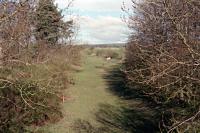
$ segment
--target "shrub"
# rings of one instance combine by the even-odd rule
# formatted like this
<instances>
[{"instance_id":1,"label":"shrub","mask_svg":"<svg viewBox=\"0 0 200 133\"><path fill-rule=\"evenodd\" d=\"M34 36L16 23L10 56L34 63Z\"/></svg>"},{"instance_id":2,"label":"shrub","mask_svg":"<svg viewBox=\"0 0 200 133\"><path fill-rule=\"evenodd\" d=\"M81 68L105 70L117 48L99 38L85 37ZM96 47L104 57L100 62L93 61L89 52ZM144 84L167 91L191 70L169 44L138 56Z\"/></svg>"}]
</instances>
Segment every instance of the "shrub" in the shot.
<instances>
[{"instance_id":1,"label":"shrub","mask_svg":"<svg viewBox=\"0 0 200 133\"><path fill-rule=\"evenodd\" d=\"M136 83L141 85L140 89L146 96L150 98L162 108L161 119L162 130L170 132L199 132L199 125L200 105L199 76L200 68L199 61L200 57L198 32L199 26L199 1L175 0L145 0L138 3L133 2L135 14L131 15L129 21L129 25L133 32L129 39L129 43L126 50L126 70L127 78L130 82L131 86Z\"/></svg>"},{"instance_id":2,"label":"shrub","mask_svg":"<svg viewBox=\"0 0 200 133\"><path fill-rule=\"evenodd\" d=\"M57 49L49 50L49 53L45 55L44 61L36 63L35 62L28 64L21 62L9 63L4 66L0 68L0 76L1 74L0 83L0 102L2 106L0 108L1 109L0 116L0 132L24 132L30 126L42 126L48 122L57 122L62 116L60 105L62 101L63 90L68 88L68 87L71 82L70 76L70 72L72 69L72 65L78 65L79 61L79 47L71 47L71 48L63 46L62 49Z\"/></svg>"},{"instance_id":3,"label":"shrub","mask_svg":"<svg viewBox=\"0 0 200 133\"><path fill-rule=\"evenodd\" d=\"M47 89L42 88L35 83L19 81L4 80L2 79L0 83L0 105L1 103L0 110L1 108L0 117L0 132L25 132L27 126L31 126L34 125L39 126L43 125L48 121L54 121L62 116L61 112L59 110L59 106L56 104L59 104L59 98L54 94Z\"/></svg>"},{"instance_id":4,"label":"shrub","mask_svg":"<svg viewBox=\"0 0 200 133\"><path fill-rule=\"evenodd\" d=\"M43 3L33 0L23 1L25 0L11 1L4 0L0 2L0 80L0 98L1 108L0 115L0 132L25 132L27 126L39 126L43 125L47 122L55 122L61 117L60 106L62 91L67 88L70 83L69 71L71 70L72 65L79 63L79 47L71 46L67 41L71 42L74 28L74 23L70 20L65 23L62 19L61 13L54 4L52 0L47 0L49 3ZM53 31L49 31L47 34L43 32L49 28L44 26L47 25L53 26ZM35 16L42 16L46 9L48 13L47 17L41 18ZM51 24L44 23L39 19L49 19L43 22L52 22ZM69 7L72 2L69 1ZM38 6L41 10L37 10ZM40 24L39 29L37 24ZM40 30L42 25L42 31ZM57 25L52 25L53 23ZM55 33L55 35L51 35Z\"/></svg>"}]
</instances>

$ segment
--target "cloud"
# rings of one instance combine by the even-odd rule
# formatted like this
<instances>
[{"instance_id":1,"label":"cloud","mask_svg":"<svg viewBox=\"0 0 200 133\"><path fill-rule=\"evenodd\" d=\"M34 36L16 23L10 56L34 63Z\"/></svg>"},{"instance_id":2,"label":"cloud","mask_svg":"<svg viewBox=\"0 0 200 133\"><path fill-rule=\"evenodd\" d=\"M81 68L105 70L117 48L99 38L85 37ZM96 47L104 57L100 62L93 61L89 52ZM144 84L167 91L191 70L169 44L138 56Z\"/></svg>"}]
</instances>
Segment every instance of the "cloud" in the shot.
<instances>
[{"instance_id":1,"label":"cloud","mask_svg":"<svg viewBox=\"0 0 200 133\"><path fill-rule=\"evenodd\" d=\"M124 1L127 5L131 5L131 0L75 0L73 4L73 7L78 9L81 10L87 10L104 11L118 11L120 10L123 3ZM60 8L62 8L66 7L66 6L68 2L67 0L56 0L55 2L57 3Z\"/></svg>"},{"instance_id":2,"label":"cloud","mask_svg":"<svg viewBox=\"0 0 200 133\"><path fill-rule=\"evenodd\" d=\"M80 38L84 38L81 40L84 40L89 42L90 43L113 43L123 42L126 40L128 32L128 29L125 23L119 18L114 17L110 16L100 16L96 18L94 18L87 16L82 16L80 20L80 30L85 32L83 32L81 33ZM86 39L87 37L87 40Z\"/></svg>"},{"instance_id":3,"label":"cloud","mask_svg":"<svg viewBox=\"0 0 200 133\"><path fill-rule=\"evenodd\" d=\"M76 7L82 10L91 10L102 11L119 10L121 6L122 2L122 0L108 0L110 1L106 0L83 0L85 1L81 0L79 0L75 1L75 3Z\"/></svg>"},{"instance_id":4,"label":"cloud","mask_svg":"<svg viewBox=\"0 0 200 133\"><path fill-rule=\"evenodd\" d=\"M122 14L121 5L122 7L123 1L124 1L127 6L131 6L131 0L79 0L75 0L71 9L81 17L77 20L80 26L80 32L78 36L79 39L85 42L92 43L107 43L124 42L127 38L129 31L126 24L122 21L120 17ZM57 3L59 8L65 8L68 2L67 0L56 0L56 4ZM69 17L65 16L66 20ZM63 14L67 15L67 13L67 12Z\"/></svg>"}]
</instances>

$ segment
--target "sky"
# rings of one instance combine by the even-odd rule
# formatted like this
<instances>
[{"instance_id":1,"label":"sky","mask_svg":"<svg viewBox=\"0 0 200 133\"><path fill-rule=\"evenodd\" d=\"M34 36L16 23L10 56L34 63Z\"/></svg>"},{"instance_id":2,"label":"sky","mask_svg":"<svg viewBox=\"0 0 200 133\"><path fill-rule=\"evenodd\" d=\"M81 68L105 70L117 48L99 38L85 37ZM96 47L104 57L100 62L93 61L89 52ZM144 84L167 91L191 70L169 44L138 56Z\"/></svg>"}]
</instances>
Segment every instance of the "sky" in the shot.
<instances>
[{"instance_id":1,"label":"sky","mask_svg":"<svg viewBox=\"0 0 200 133\"><path fill-rule=\"evenodd\" d=\"M74 15L78 18L77 21L79 26L79 30L78 34L77 39L83 43L96 44L122 43L126 42L129 32L129 30L125 22L123 22L121 18L124 13L121 9L123 2L128 6L132 5L131 4L131 0L75 0L72 5L71 9ZM59 9L65 8L68 2L68 0L56 0L57 5L58 4ZM66 12L62 13L66 16L66 20L67 18L67 14L70 14Z\"/></svg>"}]
</instances>

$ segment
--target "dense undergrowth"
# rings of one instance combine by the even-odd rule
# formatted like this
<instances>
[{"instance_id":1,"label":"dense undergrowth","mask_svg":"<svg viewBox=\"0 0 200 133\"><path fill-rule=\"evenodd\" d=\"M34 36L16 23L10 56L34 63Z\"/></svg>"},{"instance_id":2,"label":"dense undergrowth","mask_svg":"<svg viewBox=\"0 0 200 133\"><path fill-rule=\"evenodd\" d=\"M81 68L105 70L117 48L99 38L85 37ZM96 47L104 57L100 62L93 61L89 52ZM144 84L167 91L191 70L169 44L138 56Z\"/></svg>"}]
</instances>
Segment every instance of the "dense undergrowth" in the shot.
<instances>
[{"instance_id":1,"label":"dense undergrowth","mask_svg":"<svg viewBox=\"0 0 200 133\"><path fill-rule=\"evenodd\" d=\"M0 101L1 105L0 118L0 132L7 133L12 133L31 132L31 128L35 128L37 126L41 126L49 122L57 122L62 116L60 108L60 104L62 103L64 97L62 93L64 89L67 89L72 80L70 75L73 65L79 65L79 57L80 47L76 46L72 46L72 40L75 30L75 25L73 19L63 20L62 11L55 5L53 0L38 0L40 1L32 0L12 0L14 1L6 0L2 0L0 3ZM70 0L69 2L68 9L70 6ZM66 8L66 13L69 11Z\"/></svg>"},{"instance_id":2,"label":"dense undergrowth","mask_svg":"<svg viewBox=\"0 0 200 133\"><path fill-rule=\"evenodd\" d=\"M200 3L196 0L192 1L182 0L144 0L140 2L133 2L133 11L136 13L129 16L128 24L133 33L130 35L128 44L126 51L125 69L124 69L130 90L138 90L143 95L156 105L154 107L159 109L158 116L160 115L159 124L160 132L172 132L179 133L188 132L186 133L200 132L199 118L200 116L200 105L199 76L200 68L199 61L200 57L199 44L199 19L200 15L199 13Z\"/></svg>"},{"instance_id":3,"label":"dense undergrowth","mask_svg":"<svg viewBox=\"0 0 200 133\"><path fill-rule=\"evenodd\" d=\"M73 70L72 65L79 65L79 55L80 47L70 46L70 49L68 46L58 50L57 50L49 55L46 62L34 63L26 64L16 63L8 64L0 69L1 78L0 81L0 101L1 105L0 120L0 132L6 132L10 133L15 132L15 133L28 131L31 132L30 127L37 126L42 126L49 122L57 122L62 116L60 105L62 102L62 90L67 89L72 80L70 72Z\"/></svg>"}]
</instances>

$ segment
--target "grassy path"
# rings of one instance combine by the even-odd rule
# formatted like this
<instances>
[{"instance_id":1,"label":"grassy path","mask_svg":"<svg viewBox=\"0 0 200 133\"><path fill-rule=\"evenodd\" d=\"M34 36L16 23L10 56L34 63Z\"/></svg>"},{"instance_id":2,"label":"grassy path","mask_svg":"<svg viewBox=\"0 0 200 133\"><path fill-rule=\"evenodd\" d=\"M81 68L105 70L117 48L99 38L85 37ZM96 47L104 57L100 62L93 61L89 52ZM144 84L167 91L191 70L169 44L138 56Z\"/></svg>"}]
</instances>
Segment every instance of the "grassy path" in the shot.
<instances>
[{"instance_id":1,"label":"grassy path","mask_svg":"<svg viewBox=\"0 0 200 133\"><path fill-rule=\"evenodd\" d=\"M138 92L131 89L126 88L124 77L124 75L119 69L117 65L119 62L119 60L106 61L105 59L95 56L88 56L85 51L84 55L81 70L75 74L74 81L75 79L75 85L71 86L69 89L64 92L66 96L69 96L68 100L64 102L62 106L64 118L55 124L50 124L43 127L42 131L48 131L51 133L146 133L148 130L148 133L157 133L158 131L156 117L157 119L156 112L149 104L149 101L144 99ZM74 130L74 126L76 126L76 131Z\"/></svg>"},{"instance_id":2,"label":"grassy path","mask_svg":"<svg viewBox=\"0 0 200 133\"><path fill-rule=\"evenodd\" d=\"M66 101L63 105L63 111L64 117L61 121L56 124L52 125L48 125L48 130L53 133L74 133L73 129L72 127L74 122L78 119L86 120L87 121L92 123L93 124L98 124L95 119L95 117L94 113L98 111L99 108L98 108L100 104L106 104L117 105L118 101L118 98L109 92L107 91L107 87L106 80L103 78L105 73L105 69L110 68L118 62L114 61L106 62L106 60L95 56L91 56L87 55L83 58L84 60L82 64L82 70L76 74L74 78L75 80L75 85L70 87L70 89L65 91L66 95L71 96L69 101Z\"/></svg>"}]
</instances>

